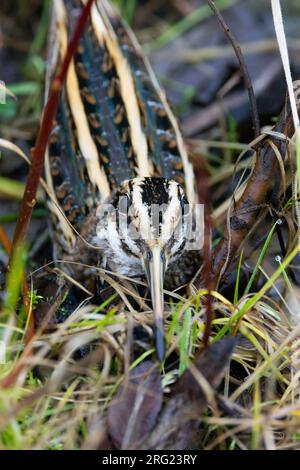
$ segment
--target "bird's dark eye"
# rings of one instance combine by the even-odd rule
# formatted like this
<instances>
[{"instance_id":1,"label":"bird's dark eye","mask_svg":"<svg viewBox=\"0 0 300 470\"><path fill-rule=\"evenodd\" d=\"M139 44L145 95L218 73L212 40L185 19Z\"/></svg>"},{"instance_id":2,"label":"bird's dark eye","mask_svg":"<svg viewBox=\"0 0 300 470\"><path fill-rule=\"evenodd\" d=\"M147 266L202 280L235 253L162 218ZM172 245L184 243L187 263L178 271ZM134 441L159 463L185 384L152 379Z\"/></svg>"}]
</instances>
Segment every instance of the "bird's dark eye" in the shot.
<instances>
[{"instance_id":1,"label":"bird's dark eye","mask_svg":"<svg viewBox=\"0 0 300 470\"><path fill-rule=\"evenodd\" d=\"M152 256L152 252L153 251L149 250L147 252L147 260L150 262L152 260L153 254Z\"/></svg>"}]
</instances>

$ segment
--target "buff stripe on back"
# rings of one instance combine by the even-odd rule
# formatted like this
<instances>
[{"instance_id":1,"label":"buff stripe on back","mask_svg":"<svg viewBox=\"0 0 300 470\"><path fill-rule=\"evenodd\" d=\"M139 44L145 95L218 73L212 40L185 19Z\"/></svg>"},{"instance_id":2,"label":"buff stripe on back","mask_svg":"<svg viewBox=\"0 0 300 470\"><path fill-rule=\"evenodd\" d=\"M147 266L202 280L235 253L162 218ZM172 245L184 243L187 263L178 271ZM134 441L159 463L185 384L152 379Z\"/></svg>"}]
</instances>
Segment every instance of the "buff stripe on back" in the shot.
<instances>
[{"instance_id":1,"label":"buff stripe on back","mask_svg":"<svg viewBox=\"0 0 300 470\"><path fill-rule=\"evenodd\" d=\"M79 85L75 70L74 61L72 61L70 65L67 77L66 86L67 94L72 115L77 131L78 144L81 152L85 160L90 180L98 189L102 200L108 197L110 193L109 183L106 175L99 163L99 158L96 146L93 140L90 132L86 114L84 108L80 94ZM66 12L63 0L54 0L54 6L57 25L57 33L60 46L61 57L63 57L66 51L68 38L66 24Z\"/></svg>"},{"instance_id":2,"label":"buff stripe on back","mask_svg":"<svg viewBox=\"0 0 300 470\"><path fill-rule=\"evenodd\" d=\"M96 34L100 44L105 43L108 50L114 62L120 83L120 89L123 102L125 107L130 128L130 133L132 146L137 157L138 169L139 176L151 176L151 163L148 159L148 151L147 140L142 128L141 117L135 90L134 82L130 67L119 46L117 38L101 2L93 5L91 14L92 18L92 23Z\"/></svg>"},{"instance_id":3,"label":"buff stripe on back","mask_svg":"<svg viewBox=\"0 0 300 470\"><path fill-rule=\"evenodd\" d=\"M197 202L197 197L195 189L195 181L193 167L188 157L187 150L185 145L176 119L166 98L165 93L159 84L151 66L148 60L144 55L142 49L133 32L125 23L122 23L134 47L138 52L144 63L147 71L158 96L165 109L176 136L177 145L181 156L183 166L185 181L185 185L186 195L191 205ZM107 18L116 16L117 14L115 10L107 0L97 0L98 7L105 14Z\"/></svg>"}]
</instances>

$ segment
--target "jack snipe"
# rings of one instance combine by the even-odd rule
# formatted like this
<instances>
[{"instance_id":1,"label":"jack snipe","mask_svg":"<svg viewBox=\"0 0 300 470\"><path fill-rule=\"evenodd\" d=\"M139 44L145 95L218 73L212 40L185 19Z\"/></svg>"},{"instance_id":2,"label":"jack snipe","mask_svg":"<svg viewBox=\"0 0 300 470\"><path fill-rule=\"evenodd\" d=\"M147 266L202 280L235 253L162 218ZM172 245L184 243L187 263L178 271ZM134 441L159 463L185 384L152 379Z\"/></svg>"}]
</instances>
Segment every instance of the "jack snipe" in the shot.
<instances>
[{"instance_id":1,"label":"jack snipe","mask_svg":"<svg viewBox=\"0 0 300 470\"><path fill-rule=\"evenodd\" d=\"M56 125L51 137L46 168L47 182L53 193L49 204L52 214L52 231L55 238L55 257L71 259L83 263L91 262L107 268L114 272L132 277L146 275L150 289L156 326L156 342L158 358L162 360L164 356L163 323L163 284L165 275L177 278L176 284L195 270L195 250L187 251L187 242L191 241L190 231L193 227L196 198L193 170L175 118L155 77L132 32L123 22L107 0L97 0L93 6L89 22L68 73L66 85L60 101ZM47 85L66 50L68 38L83 2L79 0L54 0L49 50ZM83 269L75 274L83 278L88 275Z\"/></svg>"}]
</instances>

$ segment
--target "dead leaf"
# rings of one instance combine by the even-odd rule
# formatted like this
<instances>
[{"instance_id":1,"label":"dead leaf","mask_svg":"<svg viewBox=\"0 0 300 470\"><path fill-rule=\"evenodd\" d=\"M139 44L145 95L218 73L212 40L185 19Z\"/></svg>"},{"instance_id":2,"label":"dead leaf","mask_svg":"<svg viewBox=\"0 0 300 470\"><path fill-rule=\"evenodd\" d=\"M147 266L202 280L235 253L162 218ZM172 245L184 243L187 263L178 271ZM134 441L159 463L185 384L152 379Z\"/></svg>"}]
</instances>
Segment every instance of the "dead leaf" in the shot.
<instances>
[{"instance_id":1,"label":"dead leaf","mask_svg":"<svg viewBox=\"0 0 300 470\"><path fill-rule=\"evenodd\" d=\"M198 429L203 413L207 407L209 402L206 391L199 382L200 377L203 385L206 384L213 392L220 383L224 375L225 370L237 341L236 338L228 337L208 347L195 361L192 368L187 370L182 376L175 387L172 397L165 405L160 416L159 423L153 430L150 436L145 440L140 448L150 450L150 449L163 450L191 450L199 448L198 440L199 442Z\"/></svg>"},{"instance_id":2,"label":"dead leaf","mask_svg":"<svg viewBox=\"0 0 300 470\"><path fill-rule=\"evenodd\" d=\"M156 423L158 415L161 409L163 394L160 375L156 365L149 361L141 364L132 371L129 376L120 387L108 410L108 430L115 446L119 449L135 449L148 435L152 430Z\"/></svg>"}]
</instances>

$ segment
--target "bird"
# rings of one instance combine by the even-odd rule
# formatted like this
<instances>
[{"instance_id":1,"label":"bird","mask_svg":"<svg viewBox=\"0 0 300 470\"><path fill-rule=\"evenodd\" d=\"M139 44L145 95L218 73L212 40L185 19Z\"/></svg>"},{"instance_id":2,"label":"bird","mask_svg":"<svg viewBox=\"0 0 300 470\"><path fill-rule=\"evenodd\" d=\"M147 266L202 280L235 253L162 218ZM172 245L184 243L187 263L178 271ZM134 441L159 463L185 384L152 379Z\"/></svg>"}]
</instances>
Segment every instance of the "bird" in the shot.
<instances>
[{"instance_id":1,"label":"bird","mask_svg":"<svg viewBox=\"0 0 300 470\"><path fill-rule=\"evenodd\" d=\"M116 274L131 277L145 277L150 290L155 329L157 359L162 362L165 355L165 346L163 326L164 301L163 288L167 278L175 277L177 285L198 268L199 251L195 234L195 208L198 203L194 172L179 126L163 91L133 32L108 0L95 0L87 25L68 71L65 88L62 93L46 157L45 172L50 194L48 202L51 216L51 230L54 241L54 259L67 259L86 264L90 263L108 269ZM49 34L46 82L46 96L52 79L65 54L70 36L85 0L54 0ZM88 277L87 272L80 266L75 274L80 280Z\"/></svg>"}]
</instances>

